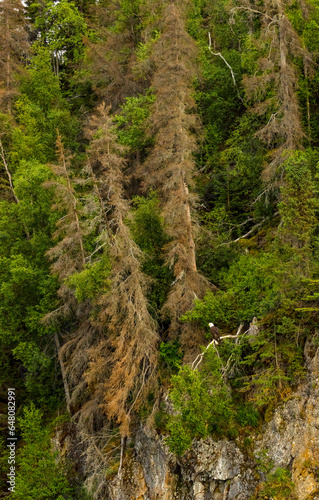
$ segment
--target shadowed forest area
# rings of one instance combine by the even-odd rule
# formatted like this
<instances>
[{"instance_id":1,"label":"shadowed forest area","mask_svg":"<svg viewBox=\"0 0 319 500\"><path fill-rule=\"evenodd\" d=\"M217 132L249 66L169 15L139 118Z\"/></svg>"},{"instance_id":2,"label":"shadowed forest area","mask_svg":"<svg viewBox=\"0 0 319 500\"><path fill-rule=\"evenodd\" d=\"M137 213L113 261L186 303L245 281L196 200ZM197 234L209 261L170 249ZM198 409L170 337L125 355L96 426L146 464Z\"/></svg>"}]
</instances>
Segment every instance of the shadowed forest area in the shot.
<instances>
[{"instance_id":1,"label":"shadowed forest area","mask_svg":"<svg viewBox=\"0 0 319 500\"><path fill-rule=\"evenodd\" d=\"M16 487L10 499L93 499L102 481L119 473L137 428L142 422L158 430L173 453L182 457L194 440L208 436L234 438L269 421L277 405L287 400L306 377L303 349L307 339L319 344L319 35L319 0L82 0L76 1L0 0L0 426L2 431L0 473L3 490L7 492L6 403L7 386L16 388L18 445ZM70 439L70 453L58 455L57 440ZM215 323L223 340L214 343L209 323Z\"/></svg>"}]
</instances>

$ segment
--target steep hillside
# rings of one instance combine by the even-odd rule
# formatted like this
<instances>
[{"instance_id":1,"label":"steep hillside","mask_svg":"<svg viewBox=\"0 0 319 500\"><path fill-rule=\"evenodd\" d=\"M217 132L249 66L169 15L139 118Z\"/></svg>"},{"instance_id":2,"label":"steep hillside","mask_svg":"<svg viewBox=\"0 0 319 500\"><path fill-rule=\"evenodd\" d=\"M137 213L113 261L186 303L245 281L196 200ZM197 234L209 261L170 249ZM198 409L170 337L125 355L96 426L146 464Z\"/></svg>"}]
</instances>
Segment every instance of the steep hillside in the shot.
<instances>
[{"instance_id":1,"label":"steep hillside","mask_svg":"<svg viewBox=\"0 0 319 500\"><path fill-rule=\"evenodd\" d=\"M317 398L319 282L319 104L319 1L181 0L126 0L40 1L0 0L0 339L1 347L0 404L2 497L6 496L8 465L6 415L7 389L15 387L17 402L17 439L16 479L12 499L216 499L287 499L314 500L318 495Z\"/></svg>"}]
</instances>

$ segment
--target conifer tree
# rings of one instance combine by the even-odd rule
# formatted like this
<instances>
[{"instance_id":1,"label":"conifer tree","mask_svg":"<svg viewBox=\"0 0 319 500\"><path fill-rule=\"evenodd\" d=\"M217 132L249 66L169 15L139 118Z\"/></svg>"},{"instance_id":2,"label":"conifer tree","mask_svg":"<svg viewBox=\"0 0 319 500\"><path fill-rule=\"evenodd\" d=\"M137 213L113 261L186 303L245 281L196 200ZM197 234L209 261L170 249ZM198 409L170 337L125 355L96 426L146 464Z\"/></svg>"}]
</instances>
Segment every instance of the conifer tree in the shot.
<instances>
[{"instance_id":1,"label":"conifer tree","mask_svg":"<svg viewBox=\"0 0 319 500\"><path fill-rule=\"evenodd\" d=\"M121 426L121 435L128 435L130 416L138 408L145 397L154 378L157 359L157 336L155 324L149 313L146 297L148 281L141 271L140 264L142 253L132 239L125 221L130 206L125 199L123 186L125 161L122 156L125 148L117 144L111 117L108 115L109 109L103 104L98 109L98 115L92 118L87 134L93 139L90 148L91 161L99 171L97 178L102 199L108 205L108 217L113 235L109 251L113 267L110 275L111 289L100 300L99 326L103 331L103 336L99 344L91 348L91 362L85 377L90 386L104 392L106 416L116 419Z\"/></svg>"},{"instance_id":2,"label":"conifer tree","mask_svg":"<svg viewBox=\"0 0 319 500\"><path fill-rule=\"evenodd\" d=\"M289 269L287 273L290 277L297 275L300 279L304 277L309 277L314 265L313 252L313 237L317 222L315 212L318 207L318 201L314 195L314 184L309 166L309 160L306 154L296 150L285 163L285 183L281 190L281 200L279 207L282 223L278 230L277 237L278 235L279 251L283 254L286 249Z\"/></svg>"},{"instance_id":3,"label":"conifer tree","mask_svg":"<svg viewBox=\"0 0 319 500\"><path fill-rule=\"evenodd\" d=\"M132 96L144 89L147 82L139 79L134 71L136 60L135 50L141 41L141 29L143 17L147 16L147 12L143 12L144 3L140 0L121 0L116 3L111 0L104 0L91 9L91 14L98 41L92 42L86 39L87 49L86 66L88 70L89 81L93 83L93 87L98 96L107 102L111 102L114 109L128 96Z\"/></svg>"},{"instance_id":4,"label":"conifer tree","mask_svg":"<svg viewBox=\"0 0 319 500\"><path fill-rule=\"evenodd\" d=\"M20 72L22 67L22 58L27 56L28 46L26 27L26 21L24 15L24 8L21 0L3 0L0 4L0 73L1 77L0 84L0 98L7 111L11 113L11 105L13 96L17 93L16 74Z\"/></svg>"},{"instance_id":5,"label":"conifer tree","mask_svg":"<svg viewBox=\"0 0 319 500\"><path fill-rule=\"evenodd\" d=\"M55 208L66 211L66 215L62 217L58 223L57 231L53 236L57 238L62 236L62 239L53 247L48 252L49 257L56 260L51 266L53 274L57 274L62 282L70 275L81 268L85 265L85 256L82 231L80 223L80 217L77 199L75 193L70 177L68 160L65 156L65 152L60 134L58 132L57 143L57 152L59 160L59 164L52 167L54 173L60 177L61 181L54 181L46 183L48 187L56 186L56 199L57 203Z\"/></svg>"},{"instance_id":6,"label":"conifer tree","mask_svg":"<svg viewBox=\"0 0 319 500\"><path fill-rule=\"evenodd\" d=\"M182 341L188 343L188 348L199 344L190 326L181 325L178 320L192 305L195 297L201 297L207 287L206 280L197 272L195 249L195 225L192 218L191 211L194 206L194 198L188 189L194 186L194 162L193 155L196 149L196 138L192 132L199 127L198 119L194 111L194 102L192 97L196 47L195 43L187 33L182 8L173 3L166 8L163 23L163 31L161 37L156 41L151 58L155 68L151 84L156 94L156 100L149 120L150 132L155 138L155 146L142 167L144 186L159 190L161 195L164 219L171 241L167 246L166 255L167 261L174 270L175 279L163 310L171 319L170 331L173 336L184 331Z\"/></svg>"},{"instance_id":7,"label":"conifer tree","mask_svg":"<svg viewBox=\"0 0 319 500\"><path fill-rule=\"evenodd\" d=\"M302 57L306 75L310 73L312 64L311 56L304 47L289 18L286 13L289 4L284 0L276 0L276 2L267 1L261 6L256 7L253 3L243 2L242 6L234 9L247 11L250 17L257 16L260 21L260 36L256 39L252 38L250 43L255 45L254 50L259 51L259 57L254 66L254 75L246 75L243 80L248 102L252 105L251 112L265 116L266 122L256 135L264 142L271 153L270 160L265 168L264 177L266 181L273 180L278 166L284 161L283 152L301 148L305 135L303 130L301 112L297 94L298 86L298 73L293 58ZM303 3L299 7L303 18L307 11ZM252 49L249 43L247 49Z\"/></svg>"}]
</instances>

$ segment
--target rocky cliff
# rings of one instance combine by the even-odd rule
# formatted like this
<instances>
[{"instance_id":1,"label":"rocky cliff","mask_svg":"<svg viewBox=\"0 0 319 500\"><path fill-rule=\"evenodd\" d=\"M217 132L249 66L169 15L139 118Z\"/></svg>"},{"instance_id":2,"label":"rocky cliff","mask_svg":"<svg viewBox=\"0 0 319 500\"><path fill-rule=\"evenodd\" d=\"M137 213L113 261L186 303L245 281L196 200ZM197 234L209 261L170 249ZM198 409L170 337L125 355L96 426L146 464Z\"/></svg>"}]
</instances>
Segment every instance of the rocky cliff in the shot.
<instances>
[{"instance_id":1,"label":"rocky cliff","mask_svg":"<svg viewBox=\"0 0 319 500\"><path fill-rule=\"evenodd\" d=\"M144 425L139 428L129 449L125 456L121 471L114 476L99 482L99 487L94 496L94 500L168 500L172 499L187 500L244 500L261 498L311 500L319 500L319 348L308 342L305 347L305 358L308 371L304 384L276 409L271 419L260 428L233 440L222 439L217 441L211 438L194 442L192 449L182 457L177 457L170 453L164 442L164 437L153 429ZM285 480L289 476L288 489Z\"/></svg>"}]
</instances>

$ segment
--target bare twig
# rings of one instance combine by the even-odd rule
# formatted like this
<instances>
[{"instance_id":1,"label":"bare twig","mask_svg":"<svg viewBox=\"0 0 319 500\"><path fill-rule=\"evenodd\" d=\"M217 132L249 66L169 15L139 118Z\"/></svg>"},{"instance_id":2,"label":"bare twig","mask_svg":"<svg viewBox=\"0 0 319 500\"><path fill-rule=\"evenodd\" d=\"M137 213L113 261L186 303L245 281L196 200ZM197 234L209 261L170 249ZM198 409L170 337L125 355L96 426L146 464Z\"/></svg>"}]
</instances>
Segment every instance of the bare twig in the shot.
<instances>
[{"instance_id":1,"label":"bare twig","mask_svg":"<svg viewBox=\"0 0 319 500\"><path fill-rule=\"evenodd\" d=\"M239 6L231 9L230 13L235 13L236 11L243 10L255 13L261 16L263 16L267 18L273 22L275 21L275 19L267 14L258 10L245 6Z\"/></svg>"},{"instance_id":2,"label":"bare twig","mask_svg":"<svg viewBox=\"0 0 319 500\"><path fill-rule=\"evenodd\" d=\"M221 336L220 338L221 340L225 338L238 338L238 336L239 336L244 325L245 324L241 323L238 328L237 333L236 331L236 335L229 335Z\"/></svg>"},{"instance_id":3,"label":"bare twig","mask_svg":"<svg viewBox=\"0 0 319 500\"><path fill-rule=\"evenodd\" d=\"M108 243L109 242L105 242L96 249L95 249L93 253L85 258L85 260L91 259L92 256L96 253Z\"/></svg>"},{"instance_id":4,"label":"bare twig","mask_svg":"<svg viewBox=\"0 0 319 500\"><path fill-rule=\"evenodd\" d=\"M220 52L213 52L212 48L211 47L211 35L209 31L208 35L209 39L209 44L208 48L212 55L220 57L224 62L230 70L234 86L236 88L239 99L243 102L243 100L239 93L237 84L233 70L231 66Z\"/></svg>"},{"instance_id":5,"label":"bare twig","mask_svg":"<svg viewBox=\"0 0 319 500\"><path fill-rule=\"evenodd\" d=\"M192 364L192 369L196 370L202 361L203 357L209 348L212 344L218 354L216 346L219 343L214 339L206 346L205 350L196 357ZM243 327L243 323L241 323L237 331L236 335L229 335L221 336L220 339L221 340L225 338L237 338L240 334Z\"/></svg>"},{"instance_id":6,"label":"bare twig","mask_svg":"<svg viewBox=\"0 0 319 500\"><path fill-rule=\"evenodd\" d=\"M0 140L0 145L2 161L7 174L8 179L11 192L16 203L19 204L19 200L16 195L14 189L12 181L11 173L10 173L6 160L3 145L1 139Z\"/></svg>"},{"instance_id":7,"label":"bare twig","mask_svg":"<svg viewBox=\"0 0 319 500\"><path fill-rule=\"evenodd\" d=\"M123 461L124 451L125 447L126 437L121 437L121 447L120 458L120 462L118 472L118 476L120 476L121 468L122 470Z\"/></svg>"},{"instance_id":8,"label":"bare twig","mask_svg":"<svg viewBox=\"0 0 319 500\"><path fill-rule=\"evenodd\" d=\"M245 234L241 236L236 239L229 242L222 243L218 246L226 246L237 242L242 239L246 238L262 225L271 218L271 217L266 217L260 222L255 225ZM278 212L276 212L271 216L274 217L280 213Z\"/></svg>"},{"instance_id":9,"label":"bare twig","mask_svg":"<svg viewBox=\"0 0 319 500\"><path fill-rule=\"evenodd\" d=\"M211 37L210 32L208 33L209 39L209 49L210 51L213 55L221 57L221 58L230 70L234 86L237 87L237 85L233 70L232 68L220 52L215 53L215 52L212 51L211 44Z\"/></svg>"},{"instance_id":10,"label":"bare twig","mask_svg":"<svg viewBox=\"0 0 319 500\"><path fill-rule=\"evenodd\" d=\"M259 227L269 218L265 218L267 219L264 219L259 223L254 226L246 234L239 237L230 243L237 242L241 239L243 239L247 237L251 234Z\"/></svg>"},{"instance_id":11,"label":"bare twig","mask_svg":"<svg viewBox=\"0 0 319 500\"><path fill-rule=\"evenodd\" d=\"M213 345L213 347L217 350L215 345L219 343L214 339L206 346L205 350L196 357L192 364L192 369L196 370L201 362L203 358L204 355L209 348L209 347Z\"/></svg>"},{"instance_id":12,"label":"bare twig","mask_svg":"<svg viewBox=\"0 0 319 500\"><path fill-rule=\"evenodd\" d=\"M70 415L71 413L71 408L70 410L71 400L70 393L65 369L61 353L61 348L57 332L56 333L55 331L54 336L58 358L60 363L62 378L64 386L66 400L67 410Z\"/></svg>"}]
</instances>

